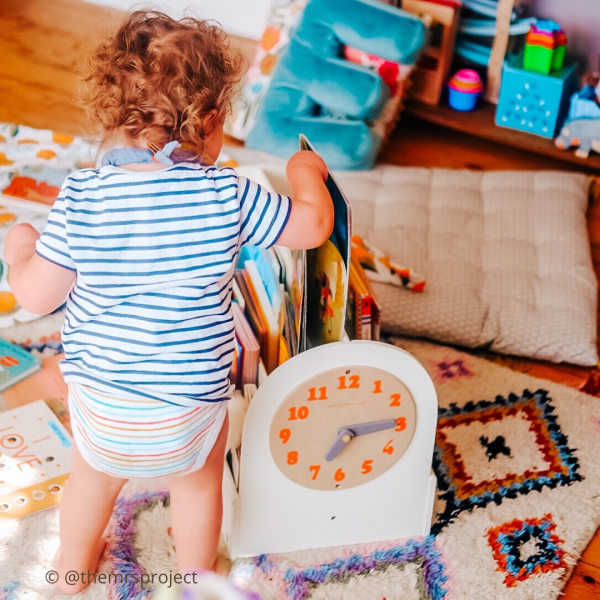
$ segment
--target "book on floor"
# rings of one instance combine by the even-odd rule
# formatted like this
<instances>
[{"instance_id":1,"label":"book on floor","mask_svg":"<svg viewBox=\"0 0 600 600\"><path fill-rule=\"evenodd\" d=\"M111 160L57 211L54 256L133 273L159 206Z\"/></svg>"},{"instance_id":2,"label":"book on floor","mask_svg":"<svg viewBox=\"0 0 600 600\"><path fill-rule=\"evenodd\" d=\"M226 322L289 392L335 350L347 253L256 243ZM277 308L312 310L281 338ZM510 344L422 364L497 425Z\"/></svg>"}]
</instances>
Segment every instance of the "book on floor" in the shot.
<instances>
[{"instance_id":1,"label":"book on floor","mask_svg":"<svg viewBox=\"0 0 600 600\"><path fill-rule=\"evenodd\" d=\"M45 165L24 165L14 171L11 175L9 184L1 190L1 194L8 199L15 200L35 211L49 212L59 193L61 185L72 170L64 168L58 168Z\"/></svg>"},{"instance_id":2,"label":"book on floor","mask_svg":"<svg viewBox=\"0 0 600 600\"><path fill-rule=\"evenodd\" d=\"M72 466L72 439L57 417L44 401L40 400L23 406L0 413L0 522L19 518L58 505Z\"/></svg>"},{"instance_id":3,"label":"book on floor","mask_svg":"<svg viewBox=\"0 0 600 600\"><path fill-rule=\"evenodd\" d=\"M39 370L41 367L41 360L24 349L19 346L0 338L0 392L8 388Z\"/></svg>"}]
</instances>

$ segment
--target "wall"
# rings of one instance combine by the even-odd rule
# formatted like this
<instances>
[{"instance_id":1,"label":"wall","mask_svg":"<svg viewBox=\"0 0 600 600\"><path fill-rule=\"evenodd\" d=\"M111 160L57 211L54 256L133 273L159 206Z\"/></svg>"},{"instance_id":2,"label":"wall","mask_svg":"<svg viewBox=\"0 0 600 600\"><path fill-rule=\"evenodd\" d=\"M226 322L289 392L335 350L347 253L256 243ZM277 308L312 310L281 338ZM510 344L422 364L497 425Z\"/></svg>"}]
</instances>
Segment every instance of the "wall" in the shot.
<instances>
[{"instance_id":1,"label":"wall","mask_svg":"<svg viewBox=\"0 0 600 600\"><path fill-rule=\"evenodd\" d=\"M533 14L541 18L550 18L560 23L567 32L569 40L569 52L581 61L589 61L594 68L597 66L597 59L600 54L600 0L523 0L522 4L528 8ZM181 15L186 8L191 6L200 17L218 20L228 32L253 39L258 39L261 34L271 0L168 0L164 2L157 2L157 6L167 12ZM130 7L140 3L130 0L87 0L93 3L115 6L121 8Z\"/></svg>"},{"instance_id":2,"label":"wall","mask_svg":"<svg viewBox=\"0 0 600 600\"><path fill-rule=\"evenodd\" d=\"M254 39L258 39L262 33L268 10L272 0L168 0L152 2L151 6L155 6L173 16L181 16L188 7L192 7L192 13L202 18L209 18L220 22L226 31L232 34ZM142 4L138 1L126 0L86 0L92 3L126 9L137 6L149 6L149 4Z\"/></svg>"},{"instance_id":3,"label":"wall","mask_svg":"<svg viewBox=\"0 0 600 600\"><path fill-rule=\"evenodd\" d=\"M597 68L600 54L600 0L523 0L522 5L530 9L532 13L539 18L549 18L559 23L567 33L569 54L590 67Z\"/></svg>"}]
</instances>

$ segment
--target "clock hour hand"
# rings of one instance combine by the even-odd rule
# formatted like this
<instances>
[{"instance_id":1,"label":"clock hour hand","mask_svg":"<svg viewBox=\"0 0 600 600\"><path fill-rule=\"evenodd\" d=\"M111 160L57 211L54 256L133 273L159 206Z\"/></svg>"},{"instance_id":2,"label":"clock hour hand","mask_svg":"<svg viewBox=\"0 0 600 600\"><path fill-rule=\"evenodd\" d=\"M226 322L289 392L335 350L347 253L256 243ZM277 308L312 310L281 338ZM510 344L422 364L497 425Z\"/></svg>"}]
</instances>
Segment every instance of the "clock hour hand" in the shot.
<instances>
[{"instance_id":1,"label":"clock hour hand","mask_svg":"<svg viewBox=\"0 0 600 600\"><path fill-rule=\"evenodd\" d=\"M339 455L342 450L346 447L355 436L355 435L350 429L344 428L340 428L336 439L325 455L325 460L329 462Z\"/></svg>"},{"instance_id":2,"label":"clock hour hand","mask_svg":"<svg viewBox=\"0 0 600 600\"><path fill-rule=\"evenodd\" d=\"M374 421L345 426L337 430L339 431L336 439L325 455L325 460L329 462L338 456L354 437L368 434L396 427L396 419L387 419L385 420Z\"/></svg>"}]
</instances>

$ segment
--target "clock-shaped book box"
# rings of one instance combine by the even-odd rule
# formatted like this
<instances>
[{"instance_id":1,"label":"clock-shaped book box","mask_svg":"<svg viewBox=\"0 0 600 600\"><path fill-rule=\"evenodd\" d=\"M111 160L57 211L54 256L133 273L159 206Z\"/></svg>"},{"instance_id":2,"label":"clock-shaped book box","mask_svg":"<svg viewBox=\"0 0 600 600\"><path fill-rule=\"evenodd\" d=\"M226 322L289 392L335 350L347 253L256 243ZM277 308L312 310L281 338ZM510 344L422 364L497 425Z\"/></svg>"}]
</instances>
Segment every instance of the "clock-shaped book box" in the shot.
<instances>
[{"instance_id":1,"label":"clock-shaped book box","mask_svg":"<svg viewBox=\"0 0 600 600\"><path fill-rule=\"evenodd\" d=\"M244 423L240 464L239 493L228 468L224 480L224 536L232 558L427 535L430 529L437 480L431 469L437 418L437 398L433 383L423 366L411 355L397 347L383 343L357 340L323 345L297 355L272 372L258 389L249 406Z\"/></svg>"}]
</instances>

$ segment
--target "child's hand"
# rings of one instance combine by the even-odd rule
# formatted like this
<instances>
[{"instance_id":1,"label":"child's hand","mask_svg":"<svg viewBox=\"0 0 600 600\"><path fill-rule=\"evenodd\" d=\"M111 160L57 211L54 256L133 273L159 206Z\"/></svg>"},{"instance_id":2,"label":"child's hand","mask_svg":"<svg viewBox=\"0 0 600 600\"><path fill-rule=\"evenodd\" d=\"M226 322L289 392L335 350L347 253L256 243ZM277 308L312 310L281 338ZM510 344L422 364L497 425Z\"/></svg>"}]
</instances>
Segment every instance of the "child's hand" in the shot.
<instances>
[{"instance_id":1,"label":"child's hand","mask_svg":"<svg viewBox=\"0 0 600 600\"><path fill-rule=\"evenodd\" d=\"M4 246L4 253L6 262L12 266L16 255L18 251L22 246L34 243L39 239L40 235L38 231L29 224L23 223L13 227L6 236Z\"/></svg>"},{"instance_id":2,"label":"child's hand","mask_svg":"<svg viewBox=\"0 0 600 600\"><path fill-rule=\"evenodd\" d=\"M293 155L287 164L287 177L292 189L292 209L288 222L277 243L284 246L309 249L320 246L330 235L333 227L334 213L332 201L325 183L328 176L327 168L323 160L315 153L311 151L300 151Z\"/></svg>"},{"instance_id":3,"label":"child's hand","mask_svg":"<svg viewBox=\"0 0 600 600\"><path fill-rule=\"evenodd\" d=\"M295 153L288 162L287 167L287 171L288 179L292 178L297 173L306 167L313 167L319 172L323 180L326 181L328 176L327 166L321 157L313 151L306 150L302 150Z\"/></svg>"}]
</instances>

